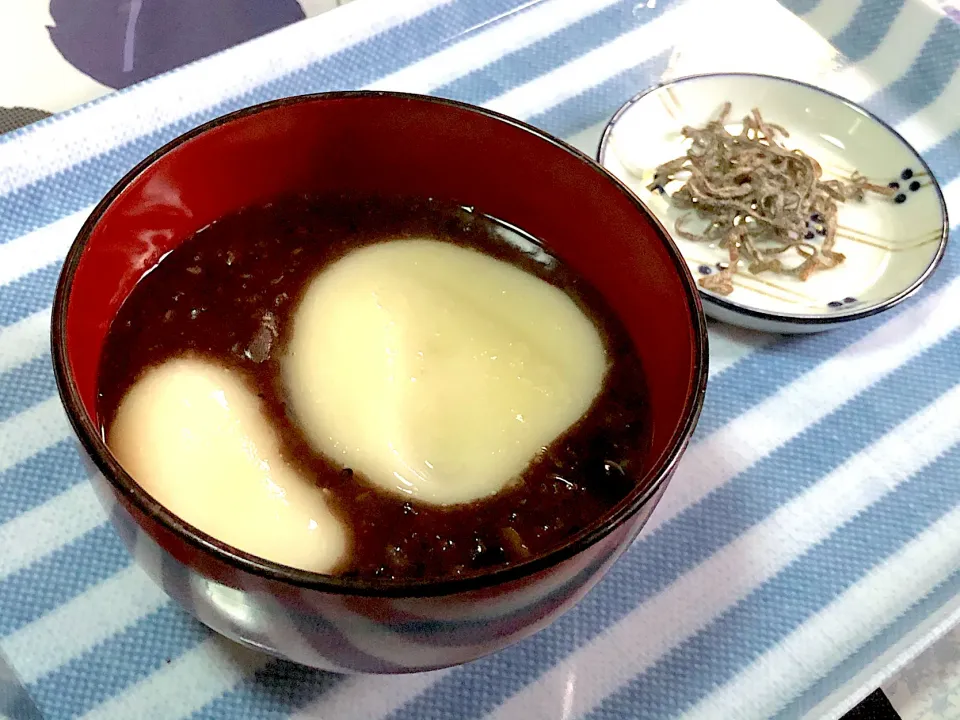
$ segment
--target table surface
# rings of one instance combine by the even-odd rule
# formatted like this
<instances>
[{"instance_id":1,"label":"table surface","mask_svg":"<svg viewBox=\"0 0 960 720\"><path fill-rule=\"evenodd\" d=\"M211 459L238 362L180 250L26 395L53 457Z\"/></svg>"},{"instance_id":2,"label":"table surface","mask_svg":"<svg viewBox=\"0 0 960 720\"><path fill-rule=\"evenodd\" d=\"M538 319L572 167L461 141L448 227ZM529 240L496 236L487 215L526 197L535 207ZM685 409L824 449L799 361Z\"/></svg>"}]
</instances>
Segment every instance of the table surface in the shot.
<instances>
[{"instance_id":1,"label":"table surface","mask_svg":"<svg viewBox=\"0 0 960 720\"><path fill-rule=\"evenodd\" d=\"M59 112L155 74L306 17L324 12L350 0L311 0L234 3L233 7L212 1L204 17L176 11L178 6L197 5L179 0L159 2L168 20L147 13L139 0L109 0L85 4L83 12L101 18L81 17L64 4L45 0L22 0L0 6L0 67L17 67L18 71L0 73L0 108L20 107L47 112ZM960 628L942 638L883 686L889 698L904 719L960 718ZM117 41L106 50L95 40L103 28L120 21L124 31L115 33ZM190 34L183 31L190 22L199 23L205 32ZM960 21L960 1L956 7L946 4L944 9ZM28 113L16 118L8 114L8 122L31 117ZM106 62L100 56L112 50L113 58ZM238 12L237 5L247 6L250 12ZM127 14L118 20L118 6Z\"/></svg>"}]
</instances>

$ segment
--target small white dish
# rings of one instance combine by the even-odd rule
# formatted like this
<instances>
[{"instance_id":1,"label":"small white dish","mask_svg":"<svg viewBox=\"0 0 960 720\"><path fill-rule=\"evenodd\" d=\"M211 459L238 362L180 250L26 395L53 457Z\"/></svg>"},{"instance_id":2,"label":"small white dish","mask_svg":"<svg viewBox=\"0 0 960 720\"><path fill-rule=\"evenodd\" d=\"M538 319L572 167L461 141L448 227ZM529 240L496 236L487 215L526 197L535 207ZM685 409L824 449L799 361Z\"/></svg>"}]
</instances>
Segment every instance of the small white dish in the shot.
<instances>
[{"instance_id":1,"label":"small white dish","mask_svg":"<svg viewBox=\"0 0 960 720\"><path fill-rule=\"evenodd\" d=\"M949 226L943 195L927 164L899 134L869 112L840 97L810 85L771 76L744 74L716 74L686 77L652 88L629 100L610 120L599 143L598 161L633 190L672 235L695 278L714 273L729 257L724 249L676 236L674 222L688 211L675 208L667 195L648 189L658 165L685 154L689 144L680 131L685 126L701 127L716 117L726 101L732 103L728 131L739 133L741 119L758 107L767 122L783 125L790 133L786 146L803 151L821 163L825 177L844 178L856 170L877 185L896 187L893 197L869 194L864 202L839 203L836 251L844 254L847 260L833 269L816 272L807 280L767 272L755 275L742 268L733 277L733 292L725 296L700 288L705 311L712 318L752 329L781 333L817 332L862 319L891 308L917 291L937 266L945 250Z\"/></svg>"}]
</instances>

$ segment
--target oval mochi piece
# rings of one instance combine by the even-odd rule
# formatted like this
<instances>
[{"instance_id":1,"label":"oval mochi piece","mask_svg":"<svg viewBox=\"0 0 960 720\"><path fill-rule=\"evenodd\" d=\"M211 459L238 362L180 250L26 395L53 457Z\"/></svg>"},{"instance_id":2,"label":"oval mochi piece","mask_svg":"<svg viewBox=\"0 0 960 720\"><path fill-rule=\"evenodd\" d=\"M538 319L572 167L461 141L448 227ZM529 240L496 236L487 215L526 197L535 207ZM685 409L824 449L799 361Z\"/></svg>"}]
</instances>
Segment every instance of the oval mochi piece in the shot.
<instances>
[{"instance_id":1,"label":"oval mochi piece","mask_svg":"<svg viewBox=\"0 0 960 720\"><path fill-rule=\"evenodd\" d=\"M153 497L174 514L217 539L253 555L288 566L328 574L345 558L349 533L329 509L322 490L283 461L275 431L264 416L257 397L233 372L212 363L192 358L174 359L147 371L124 396L109 431L108 445L123 467Z\"/></svg>"},{"instance_id":2,"label":"oval mochi piece","mask_svg":"<svg viewBox=\"0 0 960 720\"><path fill-rule=\"evenodd\" d=\"M353 251L320 272L310 283L295 313L292 332L283 363L284 380L294 413L316 450L353 469L386 490L439 506L466 503L496 494L514 480L538 454L586 413L602 386L608 363L603 340L595 325L566 293L532 274L480 252L436 239L393 240Z\"/></svg>"}]
</instances>

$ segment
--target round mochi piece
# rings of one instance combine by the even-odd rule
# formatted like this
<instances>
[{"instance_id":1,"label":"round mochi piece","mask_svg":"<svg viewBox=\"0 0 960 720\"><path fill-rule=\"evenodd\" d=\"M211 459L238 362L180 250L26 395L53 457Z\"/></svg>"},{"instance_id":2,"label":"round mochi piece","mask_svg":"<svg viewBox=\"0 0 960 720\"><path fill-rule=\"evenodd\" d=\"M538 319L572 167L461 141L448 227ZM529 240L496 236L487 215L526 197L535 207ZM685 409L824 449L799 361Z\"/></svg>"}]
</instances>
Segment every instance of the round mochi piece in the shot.
<instances>
[{"instance_id":1,"label":"round mochi piece","mask_svg":"<svg viewBox=\"0 0 960 720\"><path fill-rule=\"evenodd\" d=\"M263 413L258 398L236 374L215 364L197 359L174 359L147 371L124 396L109 432L108 445L123 467L157 501L180 518L221 541L253 555L288 566L321 573L333 572L346 556L349 535L340 521L331 513L322 490L282 460L276 433Z\"/></svg>"},{"instance_id":2,"label":"round mochi piece","mask_svg":"<svg viewBox=\"0 0 960 720\"><path fill-rule=\"evenodd\" d=\"M437 240L405 238L356 249L320 272L311 282L295 312L291 337L283 361L284 380L294 414L315 449L388 491L436 505L467 503L495 495L515 480L542 450L586 413L602 386L608 362L599 330L565 292L530 273L478 251Z\"/></svg>"}]
</instances>

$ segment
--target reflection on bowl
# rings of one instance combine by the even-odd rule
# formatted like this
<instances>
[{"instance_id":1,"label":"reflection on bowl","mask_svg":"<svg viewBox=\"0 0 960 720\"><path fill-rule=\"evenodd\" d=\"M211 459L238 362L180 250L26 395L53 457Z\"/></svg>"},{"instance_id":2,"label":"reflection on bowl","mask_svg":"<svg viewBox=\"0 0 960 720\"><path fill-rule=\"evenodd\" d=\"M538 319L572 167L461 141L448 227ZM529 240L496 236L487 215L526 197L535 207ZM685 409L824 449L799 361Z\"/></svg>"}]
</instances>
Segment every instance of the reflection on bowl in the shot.
<instances>
[{"instance_id":1,"label":"reflection on bowl","mask_svg":"<svg viewBox=\"0 0 960 720\"><path fill-rule=\"evenodd\" d=\"M628 190L589 159L537 130L487 111L452 102L408 95L358 92L317 95L271 102L215 120L166 145L130 172L96 208L68 254L58 287L53 316L54 363L60 394L74 428L95 470L94 484L119 534L136 559L167 593L208 626L234 640L307 665L337 671L381 673L412 672L463 663L500 649L544 627L583 596L637 535L657 503L696 424L706 383L706 328L692 279L666 233ZM650 382L651 449L635 490L604 517L555 549L508 567L463 578L388 583L317 574L272 563L237 550L187 524L158 503L124 471L103 442L96 417L98 365L109 325L137 281L167 253L199 229L234 211L288 193L414 195L474 205L543 239L548 249L594 286L627 328Z\"/></svg>"}]
</instances>

